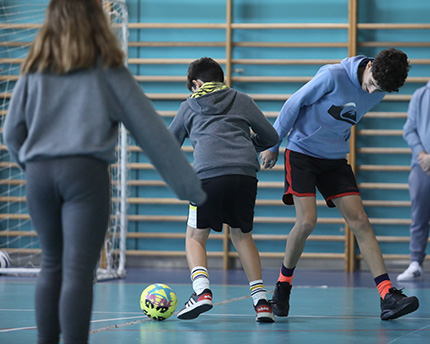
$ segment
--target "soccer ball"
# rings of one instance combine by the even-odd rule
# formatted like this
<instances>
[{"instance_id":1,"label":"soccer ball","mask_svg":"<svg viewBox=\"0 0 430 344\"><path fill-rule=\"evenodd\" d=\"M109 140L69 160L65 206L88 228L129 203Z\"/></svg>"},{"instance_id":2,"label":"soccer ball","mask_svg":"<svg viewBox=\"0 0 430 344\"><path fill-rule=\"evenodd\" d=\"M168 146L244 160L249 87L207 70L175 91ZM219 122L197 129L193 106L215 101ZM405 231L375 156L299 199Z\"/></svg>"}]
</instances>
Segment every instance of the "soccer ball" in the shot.
<instances>
[{"instance_id":1,"label":"soccer ball","mask_svg":"<svg viewBox=\"0 0 430 344\"><path fill-rule=\"evenodd\" d=\"M168 286L164 284L153 284L144 289L141 295L140 301L140 305L143 312L149 317L155 320L160 321L164 320L168 318L173 314L176 309L177 305L177 297L174 291Z\"/></svg>"},{"instance_id":2,"label":"soccer ball","mask_svg":"<svg viewBox=\"0 0 430 344\"><path fill-rule=\"evenodd\" d=\"M8 268L10 266L11 262L10 258L7 252L0 250L0 268Z\"/></svg>"}]
</instances>

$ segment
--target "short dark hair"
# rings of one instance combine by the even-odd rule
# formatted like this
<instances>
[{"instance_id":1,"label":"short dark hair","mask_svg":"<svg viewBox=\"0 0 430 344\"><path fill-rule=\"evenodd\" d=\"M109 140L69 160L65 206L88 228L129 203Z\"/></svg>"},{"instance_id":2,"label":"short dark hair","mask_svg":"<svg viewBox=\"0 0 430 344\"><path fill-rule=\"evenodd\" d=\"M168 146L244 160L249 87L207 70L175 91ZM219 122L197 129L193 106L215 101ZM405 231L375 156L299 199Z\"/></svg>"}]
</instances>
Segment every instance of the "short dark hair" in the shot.
<instances>
[{"instance_id":1,"label":"short dark hair","mask_svg":"<svg viewBox=\"0 0 430 344\"><path fill-rule=\"evenodd\" d=\"M219 63L212 59L208 57L203 57L196 60L191 63L188 69L187 82L187 87L192 93L192 89L193 85L191 81L199 79L204 82L224 82L224 73L222 68Z\"/></svg>"},{"instance_id":2,"label":"short dark hair","mask_svg":"<svg viewBox=\"0 0 430 344\"><path fill-rule=\"evenodd\" d=\"M411 67L409 63L407 55L401 51L393 48L389 48L381 51L375 58L372 65L372 75L380 88L387 92L398 92L399 88L403 86Z\"/></svg>"}]
</instances>

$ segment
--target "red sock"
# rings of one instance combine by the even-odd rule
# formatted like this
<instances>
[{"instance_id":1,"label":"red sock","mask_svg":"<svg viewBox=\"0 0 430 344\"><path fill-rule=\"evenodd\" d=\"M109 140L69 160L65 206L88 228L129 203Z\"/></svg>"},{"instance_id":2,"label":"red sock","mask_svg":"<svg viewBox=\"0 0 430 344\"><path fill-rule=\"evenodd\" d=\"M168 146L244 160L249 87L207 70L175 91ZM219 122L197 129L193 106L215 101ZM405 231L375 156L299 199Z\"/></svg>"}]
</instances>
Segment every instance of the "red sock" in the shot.
<instances>
[{"instance_id":1,"label":"red sock","mask_svg":"<svg viewBox=\"0 0 430 344\"><path fill-rule=\"evenodd\" d=\"M283 282L288 282L291 286L292 278L293 280L293 275L289 276L286 276L282 274L282 270L281 269L278 279L278 281Z\"/></svg>"},{"instance_id":2,"label":"red sock","mask_svg":"<svg viewBox=\"0 0 430 344\"><path fill-rule=\"evenodd\" d=\"M380 295L383 300L388 292L389 294L389 289L392 288L392 284L390 280L385 280L383 281L377 285L377 288Z\"/></svg>"}]
</instances>

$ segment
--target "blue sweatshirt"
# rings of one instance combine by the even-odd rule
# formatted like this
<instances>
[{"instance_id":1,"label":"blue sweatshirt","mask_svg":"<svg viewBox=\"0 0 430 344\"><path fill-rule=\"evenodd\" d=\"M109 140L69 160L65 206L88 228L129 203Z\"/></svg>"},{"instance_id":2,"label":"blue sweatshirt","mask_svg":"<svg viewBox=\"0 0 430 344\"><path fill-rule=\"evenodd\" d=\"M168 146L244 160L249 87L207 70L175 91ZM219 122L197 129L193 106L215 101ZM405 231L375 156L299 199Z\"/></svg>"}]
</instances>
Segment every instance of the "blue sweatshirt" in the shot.
<instances>
[{"instance_id":1,"label":"blue sweatshirt","mask_svg":"<svg viewBox=\"0 0 430 344\"><path fill-rule=\"evenodd\" d=\"M408 113L408 117L403 129L404 131L403 136L409 146L412 150L412 158L411 165L419 164L418 159L418 155L421 151L425 151L427 154L430 153L430 80L426 86L419 88L415 91L409 104Z\"/></svg>"},{"instance_id":2,"label":"blue sweatshirt","mask_svg":"<svg viewBox=\"0 0 430 344\"><path fill-rule=\"evenodd\" d=\"M136 81L127 68L102 68L100 62L96 67L77 71L63 75L56 75L49 73L34 73L22 75L15 86L3 130L4 140L14 161L24 170L27 162L69 156L90 156L111 163L115 161L115 149L118 138L118 126L122 122L133 135L139 145L147 155L163 178L179 198L202 204L206 197L198 178L182 152L175 138L171 135Z\"/></svg>"},{"instance_id":3,"label":"blue sweatshirt","mask_svg":"<svg viewBox=\"0 0 430 344\"><path fill-rule=\"evenodd\" d=\"M383 99L385 93L377 93L371 94L363 90L359 81L357 73L360 62L368 58L363 55L344 59L338 64L326 65L320 68L316 75L286 101L274 125L280 138L278 144L269 150L277 152L283 139L288 134L287 149L318 158L331 159L343 159L349 151L349 142L352 126L359 122L364 115Z\"/></svg>"}]
</instances>

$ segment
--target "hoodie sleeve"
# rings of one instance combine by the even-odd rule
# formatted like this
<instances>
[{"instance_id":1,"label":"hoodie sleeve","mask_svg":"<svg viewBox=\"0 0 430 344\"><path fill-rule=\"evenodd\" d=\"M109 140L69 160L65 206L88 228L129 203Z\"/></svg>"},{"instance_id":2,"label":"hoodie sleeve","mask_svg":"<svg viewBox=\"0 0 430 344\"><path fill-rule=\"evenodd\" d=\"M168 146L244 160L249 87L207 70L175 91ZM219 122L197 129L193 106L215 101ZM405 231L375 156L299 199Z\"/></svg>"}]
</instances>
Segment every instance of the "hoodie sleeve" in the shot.
<instances>
[{"instance_id":1,"label":"hoodie sleeve","mask_svg":"<svg viewBox=\"0 0 430 344\"><path fill-rule=\"evenodd\" d=\"M27 137L27 128L25 120L26 77L21 77L15 85L3 129L3 135L4 141L13 160L24 170L25 166L23 162L19 160L19 152L23 144Z\"/></svg>"},{"instance_id":2,"label":"hoodie sleeve","mask_svg":"<svg viewBox=\"0 0 430 344\"><path fill-rule=\"evenodd\" d=\"M403 128L403 137L409 146L412 150L413 155L416 157L421 151L425 151L425 149L418 134L417 119L419 112L419 103L421 92L416 92L413 96L409 104L407 116L407 120Z\"/></svg>"},{"instance_id":3,"label":"hoodie sleeve","mask_svg":"<svg viewBox=\"0 0 430 344\"><path fill-rule=\"evenodd\" d=\"M180 107L177 114L176 115L172 121L169 127L170 131L177 140L178 141L180 146L182 146L184 142L186 137L188 137L188 133L184 125L184 114L186 103L184 102Z\"/></svg>"},{"instance_id":4,"label":"hoodie sleeve","mask_svg":"<svg viewBox=\"0 0 430 344\"><path fill-rule=\"evenodd\" d=\"M250 101L248 114L250 115L250 124L251 128L254 133L251 137L252 141L257 152L260 152L269 148L276 144L278 142L279 138L276 130L258 107L252 98L249 98Z\"/></svg>"},{"instance_id":5,"label":"hoodie sleeve","mask_svg":"<svg viewBox=\"0 0 430 344\"><path fill-rule=\"evenodd\" d=\"M198 205L203 204L206 198L206 193L202 190L200 180L196 175L181 149L177 141L169 131L162 120L153 107L149 99L145 96L140 87L128 70L125 68L115 72L115 77L112 81L116 91L122 94L117 96L122 108L121 120L134 137L139 145L151 161L162 177L179 198L185 200L189 200Z\"/></svg>"},{"instance_id":6,"label":"hoodie sleeve","mask_svg":"<svg viewBox=\"0 0 430 344\"><path fill-rule=\"evenodd\" d=\"M277 144L269 149L274 152L277 152L284 138L293 127L300 113L300 109L304 106L309 106L315 103L327 93L333 90L334 84L331 72L326 68L322 67L319 71L313 78L290 97L284 104L274 124L274 126L279 136L279 140Z\"/></svg>"}]
</instances>

